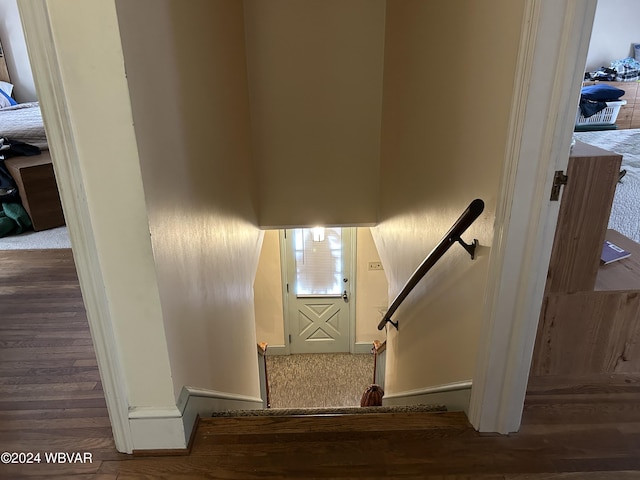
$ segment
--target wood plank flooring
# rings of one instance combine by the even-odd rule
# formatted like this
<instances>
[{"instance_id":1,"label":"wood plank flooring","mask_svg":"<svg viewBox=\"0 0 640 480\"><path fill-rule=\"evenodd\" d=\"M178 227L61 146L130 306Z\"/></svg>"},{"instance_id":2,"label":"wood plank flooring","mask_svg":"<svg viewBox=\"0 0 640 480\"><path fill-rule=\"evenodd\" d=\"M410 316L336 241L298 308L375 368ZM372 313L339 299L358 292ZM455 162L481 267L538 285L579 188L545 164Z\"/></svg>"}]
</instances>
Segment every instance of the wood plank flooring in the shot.
<instances>
[{"instance_id":1,"label":"wood plank flooring","mask_svg":"<svg viewBox=\"0 0 640 480\"><path fill-rule=\"evenodd\" d=\"M58 250L0 251L0 452L91 452L95 461L91 464L57 465L38 464L22 465L0 465L0 478L15 478L24 474L47 477L53 474L68 477L75 474L96 475L103 459L113 459L121 456L115 450L111 429L90 334L71 251L67 249Z\"/></svg>"},{"instance_id":2,"label":"wood plank flooring","mask_svg":"<svg viewBox=\"0 0 640 480\"><path fill-rule=\"evenodd\" d=\"M77 464L41 464L0 466L0 479L47 478L114 480L165 478L170 479L307 479L389 478L439 480L538 480L555 479L580 480L640 479L640 382L628 375L609 381L584 384L532 379L520 432L509 436L479 434L470 428L464 416L457 413L388 415L308 418L257 417L202 419L189 456L158 457L122 455L115 451L95 358L70 250L45 251L0 251L0 452L91 452L93 463Z\"/></svg>"}]
</instances>

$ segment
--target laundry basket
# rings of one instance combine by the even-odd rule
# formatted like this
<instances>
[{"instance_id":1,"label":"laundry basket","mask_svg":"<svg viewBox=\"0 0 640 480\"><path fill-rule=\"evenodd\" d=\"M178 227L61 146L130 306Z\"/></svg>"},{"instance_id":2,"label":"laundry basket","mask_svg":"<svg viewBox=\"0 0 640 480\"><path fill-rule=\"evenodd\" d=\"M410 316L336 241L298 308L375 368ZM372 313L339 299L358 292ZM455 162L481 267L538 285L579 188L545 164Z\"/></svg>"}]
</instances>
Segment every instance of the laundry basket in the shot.
<instances>
[{"instance_id":1,"label":"laundry basket","mask_svg":"<svg viewBox=\"0 0 640 480\"><path fill-rule=\"evenodd\" d=\"M587 118L583 116L579 107L577 110L575 126L607 125L611 125L615 124L617 118L621 107L627 103L624 99L620 101L616 101L606 102L607 107L594 115Z\"/></svg>"}]
</instances>

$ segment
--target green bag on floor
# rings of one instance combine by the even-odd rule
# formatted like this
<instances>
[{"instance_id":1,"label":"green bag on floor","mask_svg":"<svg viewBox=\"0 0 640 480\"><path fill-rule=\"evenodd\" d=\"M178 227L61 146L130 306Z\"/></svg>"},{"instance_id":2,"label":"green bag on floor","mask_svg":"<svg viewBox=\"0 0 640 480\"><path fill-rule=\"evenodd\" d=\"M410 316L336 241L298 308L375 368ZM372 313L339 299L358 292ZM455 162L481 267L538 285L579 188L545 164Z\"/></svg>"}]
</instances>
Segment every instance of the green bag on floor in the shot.
<instances>
[{"instance_id":1,"label":"green bag on floor","mask_svg":"<svg viewBox=\"0 0 640 480\"><path fill-rule=\"evenodd\" d=\"M26 211L20 203L2 203L2 210L0 210L0 237L4 237L10 235L19 234L32 227L31 221Z\"/></svg>"}]
</instances>

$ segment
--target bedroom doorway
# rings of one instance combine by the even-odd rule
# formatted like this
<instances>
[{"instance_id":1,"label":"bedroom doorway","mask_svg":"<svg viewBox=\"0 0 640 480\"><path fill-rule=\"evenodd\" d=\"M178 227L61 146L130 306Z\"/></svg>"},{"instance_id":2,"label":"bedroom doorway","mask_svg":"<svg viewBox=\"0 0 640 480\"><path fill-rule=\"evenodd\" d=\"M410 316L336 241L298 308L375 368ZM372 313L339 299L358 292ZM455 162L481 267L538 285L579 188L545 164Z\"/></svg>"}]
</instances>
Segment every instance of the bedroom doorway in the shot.
<instances>
[{"instance_id":1,"label":"bedroom doorway","mask_svg":"<svg viewBox=\"0 0 640 480\"><path fill-rule=\"evenodd\" d=\"M281 237L284 254L282 258L282 265L285 281L283 285L285 304L285 339L289 342L290 354L307 353L345 353L350 351L352 323L355 317L354 307L355 301L354 275L353 260L355 256L355 228L333 228L317 227L282 230Z\"/></svg>"},{"instance_id":2,"label":"bedroom doorway","mask_svg":"<svg viewBox=\"0 0 640 480\"><path fill-rule=\"evenodd\" d=\"M521 194L522 189L531 186L537 186L536 182L529 181L532 175L528 171L538 166L545 167L553 156L544 149L539 157L535 155L540 149L537 145L548 146L532 138L525 146L532 147L529 151L523 148L524 153L532 150L532 154L520 156L511 154L508 165L513 166L513 177L501 188L506 198L505 205L514 197L512 188L517 182L519 198L527 198L526 203L522 206L518 204L514 215L507 217L508 225L513 227L514 231L524 225L521 230L529 237L539 238L542 228L533 222L528 222L530 211L537 211L537 204ZM478 367L482 374L486 372L486 378L479 374L474 381L474 390L481 391L495 392L500 401L478 401L474 406L478 417L490 416L492 404L499 406L501 416L508 416L508 412L515 412L508 419L519 416L518 407L522 402L509 390L509 386L516 385L510 390L517 390L519 386L518 382L508 381L512 379L526 379L527 373L526 362L492 362L486 361L487 365L516 365L504 373L498 369ZM79 226L78 246L93 249L101 244L95 242L95 236L92 236L94 227L88 214L88 210L79 208L81 195L73 195L74 192L82 190L84 180L81 176L76 182L71 181L76 178L73 174L82 170L82 161L71 147L61 161L61 184L67 187L70 209L73 213ZM39 56L36 63L40 65L47 65L47 59L67 59L62 49L53 41L39 42L40 37L51 37L51 32L59 29L37 28L39 24L57 26L63 17L47 16L44 7L54 5L35 2L23 2L28 14L25 23L33 28L35 43L42 46L44 51L52 54ZM122 451L131 451L131 444L127 443L131 440L126 404L122 406L114 400L128 397L122 383L112 381L105 385L107 400L111 407L110 413L116 434L116 441L120 440L123 444ZM559 29L554 29L556 24L555 20L564 16L575 16L574 10L579 14L583 12L582 3L572 3L573 10L567 15L563 13L564 2L545 2L544 6L552 10L550 15L544 16L538 26L535 22L528 22L536 28L532 33L527 35L527 45L532 44L534 38L546 39L552 37L549 32L554 33ZM523 139L529 139L532 135L525 126L544 124L546 118L555 118L558 110L562 110L567 104L563 101L548 108L539 99L551 97L546 95L536 96L536 105L541 105L539 113L536 109L532 112L531 121L518 123L514 128L513 137L520 138L519 133L526 129ZM505 274L498 272L493 276L510 278L508 274L514 271L517 276L521 270L511 265L517 262L519 266L522 255L516 248L513 252L508 248L514 241L501 250L513 253L508 258L500 252L495 253L509 260L504 268ZM63 141L67 144L73 146L74 142L70 134L71 129L62 128L71 124L69 115L60 115L54 118L53 132L62 133ZM549 52L559 52L564 59L576 58L570 45L557 43L560 47L544 49L535 45L535 52L540 51L542 57L546 58L548 63ZM554 92L567 85L566 81L548 82L548 69L544 69L544 78L535 77L538 81L529 82L534 86L540 86L544 93L551 89L549 85L555 86ZM104 289L95 288L91 291L92 295L87 302L99 312L102 305L108 305ZM491 346L496 344L500 347L505 344L495 341L493 333L510 332L515 331L517 335L522 329L503 329L501 322L496 322L493 331L488 333L482 343ZM107 358L102 358L101 368L112 375L108 378L117 380L123 377L118 366L107 354ZM518 298L521 304L528 305L527 301L533 296L523 289L529 284L524 282L514 282L522 295L496 295L496 297ZM96 335L97 340L105 347L103 351L108 352L117 351L117 345L109 335L104 335L101 329ZM43 77L50 81L43 81L43 85L64 84L58 77L59 69L53 68L48 70L42 69ZM58 112L69 113L62 108L65 102L56 102L55 89L50 90L45 88L45 98ZM520 348L502 348L498 354L513 352L516 360L526 357ZM86 284L94 279L98 280L102 278L98 263L93 274L84 276ZM108 313L98 317L96 321L98 326L108 328L110 318ZM564 28L562 32L568 32L565 37L571 40L577 38L575 28ZM84 268L94 256L82 255L79 267ZM535 200L540 200L542 189L538 188L531 197ZM505 343L521 346L517 337ZM527 280L531 277L526 270L520 279ZM489 427L484 424L484 429L489 428L499 422L489 421ZM59 92L68 92L72 89L59 88ZM536 32L544 32L544 35L535 36ZM531 1L534 7L541 2ZM518 316L503 315L510 319ZM534 161L525 162L530 156ZM555 149L549 148L550 153L554 153ZM494 348L486 351L496 352ZM553 97L562 100L562 96ZM547 110L551 110L551 114L547 114ZM505 241L511 240L506 236ZM517 235L515 241L520 240ZM521 179L525 181L515 182ZM543 208L543 214L547 211ZM87 235L83 235L86 229ZM507 414L502 414L508 410Z\"/></svg>"}]
</instances>

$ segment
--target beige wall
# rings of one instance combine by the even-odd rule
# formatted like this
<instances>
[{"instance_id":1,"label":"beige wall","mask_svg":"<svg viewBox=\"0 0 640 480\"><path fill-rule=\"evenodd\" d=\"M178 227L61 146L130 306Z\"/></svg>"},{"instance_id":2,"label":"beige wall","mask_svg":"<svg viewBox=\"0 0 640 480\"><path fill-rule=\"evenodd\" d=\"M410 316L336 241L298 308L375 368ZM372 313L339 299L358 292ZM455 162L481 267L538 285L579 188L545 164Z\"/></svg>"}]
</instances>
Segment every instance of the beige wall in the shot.
<instances>
[{"instance_id":1,"label":"beige wall","mask_svg":"<svg viewBox=\"0 0 640 480\"><path fill-rule=\"evenodd\" d=\"M640 43L640 33L638 29L638 18L640 18L640 3L636 0L598 0L596 14L594 20L592 34L586 64L586 71L594 71L603 66L609 67L612 61L622 59L628 56L634 56L632 43Z\"/></svg>"},{"instance_id":2,"label":"beige wall","mask_svg":"<svg viewBox=\"0 0 640 480\"><path fill-rule=\"evenodd\" d=\"M386 393L392 393L472 379L483 301L497 192L502 172L511 103L511 95L524 3L510 0L436 2L408 1L387 3L382 151L382 176L385 180L382 192L381 224L372 230L390 282L389 299L393 299L414 270L440 239L472 199L479 197L487 203L486 211L465 236L467 241L477 237L482 245L478 260L472 261L462 248L454 246L408 298L394 318L400 321L400 331L391 330L388 339Z\"/></svg>"},{"instance_id":3,"label":"beige wall","mask_svg":"<svg viewBox=\"0 0 640 480\"><path fill-rule=\"evenodd\" d=\"M367 227L357 227L356 278L356 343L370 343L374 340L385 341L385 332L377 330L377 325L386 311L388 303L388 284L384 270L368 270L368 262L379 262L380 258L371 234L371 229Z\"/></svg>"},{"instance_id":4,"label":"beige wall","mask_svg":"<svg viewBox=\"0 0 640 480\"><path fill-rule=\"evenodd\" d=\"M259 223L267 229L287 226L375 224L377 217L377 195L379 191L379 162L385 2L381 0L245 0L245 10L253 156L259 176Z\"/></svg>"},{"instance_id":5,"label":"beige wall","mask_svg":"<svg viewBox=\"0 0 640 480\"><path fill-rule=\"evenodd\" d=\"M265 342L272 346L285 346L284 331L283 292L279 234L279 230L266 230L264 234L264 238L259 260L254 289L256 325L256 337L258 342Z\"/></svg>"},{"instance_id":6,"label":"beige wall","mask_svg":"<svg viewBox=\"0 0 640 480\"><path fill-rule=\"evenodd\" d=\"M253 207L253 183L250 169L249 120L245 63L242 3L234 0L189 0L187 9L184 2L176 0L117 1L128 82L130 90L152 241L175 394L185 385L231 393L259 397L253 300L253 284L262 239Z\"/></svg>"}]
</instances>

